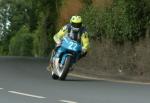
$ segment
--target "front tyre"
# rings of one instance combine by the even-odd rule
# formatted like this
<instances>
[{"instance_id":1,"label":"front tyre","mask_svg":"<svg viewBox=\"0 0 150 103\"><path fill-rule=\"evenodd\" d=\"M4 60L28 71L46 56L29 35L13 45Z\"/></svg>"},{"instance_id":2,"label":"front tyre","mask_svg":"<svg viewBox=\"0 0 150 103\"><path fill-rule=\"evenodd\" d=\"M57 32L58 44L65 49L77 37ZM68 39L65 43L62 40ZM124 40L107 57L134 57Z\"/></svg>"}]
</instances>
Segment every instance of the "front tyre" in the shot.
<instances>
[{"instance_id":1,"label":"front tyre","mask_svg":"<svg viewBox=\"0 0 150 103\"><path fill-rule=\"evenodd\" d=\"M52 70L52 78L55 80L59 79L59 78Z\"/></svg>"},{"instance_id":2,"label":"front tyre","mask_svg":"<svg viewBox=\"0 0 150 103\"><path fill-rule=\"evenodd\" d=\"M62 74L59 79L61 80L65 80L67 75L69 71L71 60L71 56L67 56L65 60L64 67L63 65L62 71L63 69Z\"/></svg>"},{"instance_id":3,"label":"front tyre","mask_svg":"<svg viewBox=\"0 0 150 103\"><path fill-rule=\"evenodd\" d=\"M59 79L59 75L58 77L54 72L53 62L53 58L55 54L55 50L52 50L51 55L50 62L49 60L50 65L51 73L52 78L55 80Z\"/></svg>"}]
</instances>

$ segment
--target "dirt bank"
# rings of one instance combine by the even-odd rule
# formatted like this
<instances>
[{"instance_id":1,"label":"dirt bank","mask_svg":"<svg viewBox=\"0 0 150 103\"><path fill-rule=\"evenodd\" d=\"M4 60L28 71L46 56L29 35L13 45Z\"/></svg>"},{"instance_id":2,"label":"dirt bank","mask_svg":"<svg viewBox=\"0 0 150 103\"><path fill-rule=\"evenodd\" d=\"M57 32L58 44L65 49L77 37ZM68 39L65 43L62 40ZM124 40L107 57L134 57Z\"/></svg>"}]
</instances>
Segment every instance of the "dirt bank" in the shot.
<instances>
[{"instance_id":1,"label":"dirt bank","mask_svg":"<svg viewBox=\"0 0 150 103\"><path fill-rule=\"evenodd\" d=\"M91 50L87 56L88 57L86 57L79 61L75 67L75 72L92 76L96 77L100 77L113 78L125 80L145 81L149 81L150 82L150 40L149 36L147 39L143 39L141 40L137 43L133 44L128 42L123 45L117 45L112 43L112 42L105 40L101 41L103 42L95 41L91 41Z\"/></svg>"}]
</instances>

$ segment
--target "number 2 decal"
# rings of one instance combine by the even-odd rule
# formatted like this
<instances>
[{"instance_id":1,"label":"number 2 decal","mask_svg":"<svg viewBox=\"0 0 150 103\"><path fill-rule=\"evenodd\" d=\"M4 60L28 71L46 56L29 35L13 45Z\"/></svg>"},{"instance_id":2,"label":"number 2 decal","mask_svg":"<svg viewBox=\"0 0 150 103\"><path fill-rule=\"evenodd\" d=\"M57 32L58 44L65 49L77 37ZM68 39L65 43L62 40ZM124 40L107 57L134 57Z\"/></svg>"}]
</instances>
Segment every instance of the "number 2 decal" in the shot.
<instances>
[{"instance_id":1,"label":"number 2 decal","mask_svg":"<svg viewBox=\"0 0 150 103\"><path fill-rule=\"evenodd\" d=\"M72 42L69 43L69 48L71 49L75 49L77 46L77 44Z\"/></svg>"}]
</instances>

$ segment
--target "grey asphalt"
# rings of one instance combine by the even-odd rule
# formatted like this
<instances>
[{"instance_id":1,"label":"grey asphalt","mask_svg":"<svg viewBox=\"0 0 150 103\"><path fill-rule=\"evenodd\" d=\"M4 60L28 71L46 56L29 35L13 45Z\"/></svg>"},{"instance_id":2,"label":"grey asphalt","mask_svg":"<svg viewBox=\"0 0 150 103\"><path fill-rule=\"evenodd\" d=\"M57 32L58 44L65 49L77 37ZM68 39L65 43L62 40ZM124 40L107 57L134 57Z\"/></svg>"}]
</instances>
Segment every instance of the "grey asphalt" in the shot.
<instances>
[{"instance_id":1,"label":"grey asphalt","mask_svg":"<svg viewBox=\"0 0 150 103\"><path fill-rule=\"evenodd\" d=\"M125 83L117 83L105 81L95 80L91 80L73 77L68 77L66 81L60 81L52 80L50 74L46 71L46 67L48 63L48 60L43 58L31 58L25 57L27 58L19 57L0 57L0 103L67 103L60 100L64 100L73 101L68 103L150 103L150 85L129 84ZM9 91L16 91L16 92L45 97L46 98L39 98L28 96L17 94L10 93Z\"/></svg>"}]
</instances>

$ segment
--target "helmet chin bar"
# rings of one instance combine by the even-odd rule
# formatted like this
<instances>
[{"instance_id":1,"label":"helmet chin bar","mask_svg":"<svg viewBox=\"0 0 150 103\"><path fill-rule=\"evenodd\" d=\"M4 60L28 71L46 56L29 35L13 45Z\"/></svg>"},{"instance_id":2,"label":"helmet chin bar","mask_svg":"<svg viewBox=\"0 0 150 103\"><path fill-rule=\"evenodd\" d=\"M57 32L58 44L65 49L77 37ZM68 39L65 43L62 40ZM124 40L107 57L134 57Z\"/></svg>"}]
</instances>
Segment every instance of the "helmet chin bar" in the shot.
<instances>
[{"instance_id":1,"label":"helmet chin bar","mask_svg":"<svg viewBox=\"0 0 150 103\"><path fill-rule=\"evenodd\" d=\"M76 27L71 26L72 31L78 32L79 30L79 28L74 28Z\"/></svg>"}]
</instances>

